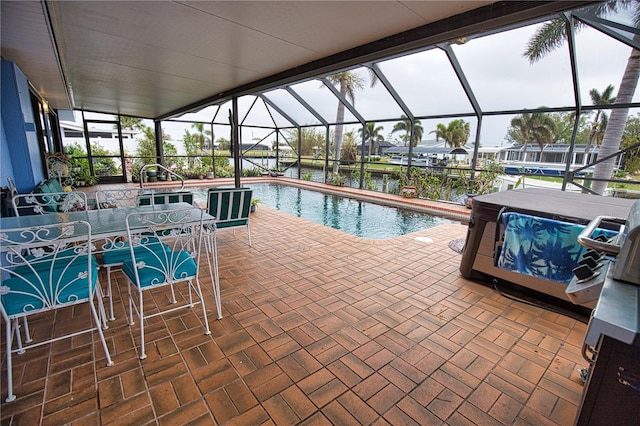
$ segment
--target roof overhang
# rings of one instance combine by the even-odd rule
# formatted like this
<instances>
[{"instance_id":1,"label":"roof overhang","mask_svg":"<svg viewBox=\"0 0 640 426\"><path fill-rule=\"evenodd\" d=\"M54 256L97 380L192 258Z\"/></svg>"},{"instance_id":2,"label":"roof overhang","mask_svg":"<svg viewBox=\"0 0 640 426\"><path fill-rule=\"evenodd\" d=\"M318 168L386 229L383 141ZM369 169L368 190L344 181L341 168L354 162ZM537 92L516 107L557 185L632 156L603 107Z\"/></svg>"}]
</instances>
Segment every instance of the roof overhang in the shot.
<instances>
[{"instance_id":1,"label":"roof overhang","mask_svg":"<svg viewBox=\"0 0 640 426\"><path fill-rule=\"evenodd\" d=\"M585 1L340 1L192 1L180 2L158 1L4 1L1 5L1 57L17 64L37 91L55 109L76 109L160 119L247 94L251 94L287 84L412 51L446 41L507 28L589 3Z\"/></svg>"}]
</instances>

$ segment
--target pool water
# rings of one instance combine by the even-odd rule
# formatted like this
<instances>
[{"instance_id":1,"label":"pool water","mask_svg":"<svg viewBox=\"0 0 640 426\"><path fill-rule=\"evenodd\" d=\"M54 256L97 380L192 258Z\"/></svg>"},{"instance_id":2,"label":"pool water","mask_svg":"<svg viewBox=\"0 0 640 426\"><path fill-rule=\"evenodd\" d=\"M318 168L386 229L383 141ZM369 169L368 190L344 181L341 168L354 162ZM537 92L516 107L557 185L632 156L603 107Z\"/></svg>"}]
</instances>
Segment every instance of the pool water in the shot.
<instances>
[{"instance_id":1,"label":"pool water","mask_svg":"<svg viewBox=\"0 0 640 426\"><path fill-rule=\"evenodd\" d=\"M454 221L409 210L400 209L357 200L330 195L319 192L286 185L262 183L243 185L253 189L253 199L259 199L261 204L274 208L286 213L290 214L361 237L373 239L387 239L448 223L458 223ZM206 201L207 188L193 189L194 197L198 202Z\"/></svg>"}]
</instances>

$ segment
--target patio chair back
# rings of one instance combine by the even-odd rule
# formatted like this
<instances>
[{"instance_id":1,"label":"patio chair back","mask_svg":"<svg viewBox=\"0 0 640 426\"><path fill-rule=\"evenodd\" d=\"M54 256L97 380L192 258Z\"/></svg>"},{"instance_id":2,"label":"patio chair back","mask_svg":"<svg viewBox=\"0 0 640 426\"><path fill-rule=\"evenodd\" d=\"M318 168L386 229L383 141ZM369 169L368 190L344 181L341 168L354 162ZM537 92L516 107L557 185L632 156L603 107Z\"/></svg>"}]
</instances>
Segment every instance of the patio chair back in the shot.
<instances>
[{"instance_id":1,"label":"patio chair back","mask_svg":"<svg viewBox=\"0 0 640 426\"><path fill-rule=\"evenodd\" d=\"M59 192L32 194L18 194L13 197L12 202L15 215L18 216L76 211L84 211L88 210L87 194L81 191L72 191L70 192Z\"/></svg>"},{"instance_id":2,"label":"patio chair back","mask_svg":"<svg viewBox=\"0 0 640 426\"><path fill-rule=\"evenodd\" d=\"M91 229L89 223L82 221L71 222L25 228L4 229L0 236L0 253L2 257L0 261L0 309L6 328L8 391L7 402L14 399L12 383L12 354L40 345L94 330L98 330L109 365L112 363L100 325L100 321L94 303L94 295L98 288L98 264L92 254ZM18 320L39 313L85 303L89 302L95 326L91 326L91 318L77 331L61 336L52 337L53 333L43 341L32 343L30 336L25 342L29 346L24 346L19 334ZM11 348L15 336L18 349ZM103 312L100 298L98 296L99 312Z\"/></svg>"},{"instance_id":3,"label":"patio chair back","mask_svg":"<svg viewBox=\"0 0 640 426\"><path fill-rule=\"evenodd\" d=\"M183 203L193 204L193 193L188 191L158 191L154 190L149 192L145 192L139 201L139 205L144 206L142 205L161 204L167 204L185 202Z\"/></svg>"},{"instance_id":4,"label":"patio chair back","mask_svg":"<svg viewBox=\"0 0 640 426\"><path fill-rule=\"evenodd\" d=\"M208 213L216 218L216 229L232 228L244 226L247 230L249 246L251 246L250 223L250 215L252 192L251 188L210 188L208 191L208 200L207 209Z\"/></svg>"},{"instance_id":5,"label":"patio chair back","mask_svg":"<svg viewBox=\"0 0 640 426\"><path fill-rule=\"evenodd\" d=\"M136 212L127 215L127 236L130 259L124 262L124 268L128 268L137 283L143 287L149 285L158 285L180 281L196 276L199 272L198 259L201 244L203 211L199 209L188 208L184 209L147 213Z\"/></svg>"},{"instance_id":6,"label":"patio chair back","mask_svg":"<svg viewBox=\"0 0 640 426\"><path fill-rule=\"evenodd\" d=\"M151 194L145 194L139 189L119 189L97 190L95 194L96 205L97 209L119 208L126 207L133 207L138 205L142 205L142 203L149 204L151 203Z\"/></svg>"}]
</instances>

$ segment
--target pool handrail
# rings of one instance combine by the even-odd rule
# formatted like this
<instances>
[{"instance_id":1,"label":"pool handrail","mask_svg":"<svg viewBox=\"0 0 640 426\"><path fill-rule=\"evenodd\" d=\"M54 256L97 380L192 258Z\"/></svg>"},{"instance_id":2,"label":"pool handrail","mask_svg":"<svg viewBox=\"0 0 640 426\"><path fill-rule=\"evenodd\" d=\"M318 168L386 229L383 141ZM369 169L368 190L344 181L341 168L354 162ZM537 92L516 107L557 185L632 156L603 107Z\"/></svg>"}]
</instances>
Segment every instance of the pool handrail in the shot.
<instances>
[{"instance_id":1,"label":"pool handrail","mask_svg":"<svg viewBox=\"0 0 640 426\"><path fill-rule=\"evenodd\" d=\"M140 184L140 188L144 188L145 179L143 179L143 173L146 169L154 167L159 170L163 170L171 176L177 177L178 180L180 180L181 184L179 191L183 190L185 185L184 182L184 178L163 165L158 163L154 163L150 164L146 164L141 167L139 173L140 178L139 180Z\"/></svg>"}]
</instances>

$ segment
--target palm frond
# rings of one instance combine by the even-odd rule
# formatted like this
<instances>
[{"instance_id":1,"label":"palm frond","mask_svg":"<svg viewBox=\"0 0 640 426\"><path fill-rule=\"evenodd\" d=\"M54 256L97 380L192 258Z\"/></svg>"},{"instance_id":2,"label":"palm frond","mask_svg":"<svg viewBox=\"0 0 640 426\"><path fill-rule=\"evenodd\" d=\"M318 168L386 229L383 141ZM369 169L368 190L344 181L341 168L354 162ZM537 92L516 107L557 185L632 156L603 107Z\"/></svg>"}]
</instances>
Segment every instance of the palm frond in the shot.
<instances>
[{"instance_id":1,"label":"palm frond","mask_svg":"<svg viewBox=\"0 0 640 426\"><path fill-rule=\"evenodd\" d=\"M566 27L564 20L557 18L542 25L531 38L527 43L523 56L528 59L530 63L534 63L539 60L547 54L561 46L567 38Z\"/></svg>"},{"instance_id":2,"label":"palm frond","mask_svg":"<svg viewBox=\"0 0 640 426\"><path fill-rule=\"evenodd\" d=\"M370 87L374 87L377 83L379 81L378 77L374 71L370 68L368 68L369 74Z\"/></svg>"},{"instance_id":3,"label":"palm frond","mask_svg":"<svg viewBox=\"0 0 640 426\"><path fill-rule=\"evenodd\" d=\"M615 101L615 96L612 96L614 92L615 88L616 87L610 84L607 87L603 92L602 94L602 98L610 101L610 103L614 103Z\"/></svg>"}]
</instances>

